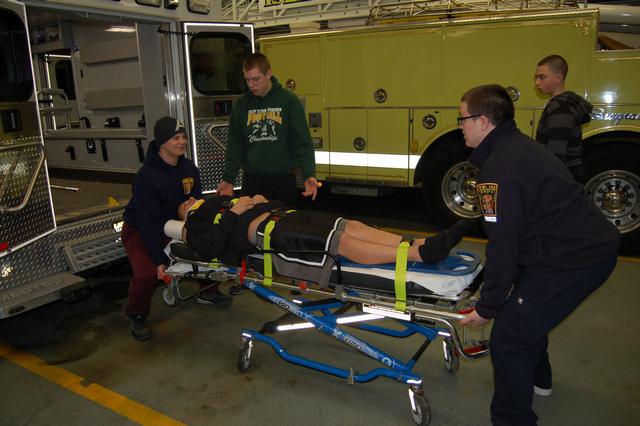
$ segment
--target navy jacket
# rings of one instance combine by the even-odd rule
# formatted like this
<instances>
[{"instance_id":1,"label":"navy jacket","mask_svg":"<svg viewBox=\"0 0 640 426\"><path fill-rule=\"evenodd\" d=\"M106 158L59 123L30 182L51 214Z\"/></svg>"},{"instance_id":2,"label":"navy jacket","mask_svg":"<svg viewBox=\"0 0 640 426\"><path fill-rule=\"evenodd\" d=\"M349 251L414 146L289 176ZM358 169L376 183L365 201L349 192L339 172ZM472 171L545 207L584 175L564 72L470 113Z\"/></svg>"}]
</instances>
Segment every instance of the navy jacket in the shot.
<instances>
[{"instance_id":1,"label":"navy jacket","mask_svg":"<svg viewBox=\"0 0 640 426\"><path fill-rule=\"evenodd\" d=\"M501 308L520 273L545 273L583 268L616 255L620 237L618 230L609 222L586 195L582 186L574 180L566 166L544 147L519 131L512 120L507 120L494 129L473 152L469 160L472 164L480 169L476 187L483 216L483 224L489 239L486 251L485 282L481 290L481 298L477 305L477 312L484 318L494 318Z\"/></svg>"},{"instance_id":2,"label":"navy jacket","mask_svg":"<svg viewBox=\"0 0 640 426\"><path fill-rule=\"evenodd\" d=\"M132 189L133 195L124 212L124 219L127 224L137 229L148 252L156 265L164 264L168 259L163 251L166 240L164 233L164 225L167 220L177 219L177 212L179 205L190 197L202 198L202 191L199 173L195 165L188 159L181 156L176 166L169 165L159 156L157 144L153 140L150 144L143 166L136 175Z\"/></svg>"}]
</instances>

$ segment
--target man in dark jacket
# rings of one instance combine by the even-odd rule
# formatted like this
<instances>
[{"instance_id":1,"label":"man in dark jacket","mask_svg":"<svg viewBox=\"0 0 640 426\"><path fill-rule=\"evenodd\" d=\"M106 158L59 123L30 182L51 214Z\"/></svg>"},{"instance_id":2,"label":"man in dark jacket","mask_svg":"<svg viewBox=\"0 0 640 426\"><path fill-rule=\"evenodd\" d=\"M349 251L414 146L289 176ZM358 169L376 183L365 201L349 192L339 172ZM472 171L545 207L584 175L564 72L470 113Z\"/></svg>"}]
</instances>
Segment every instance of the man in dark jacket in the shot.
<instances>
[{"instance_id":1,"label":"man in dark jacket","mask_svg":"<svg viewBox=\"0 0 640 426\"><path fill-rule=\"evenodd\" d=\"M173 117L163 117L156 122L154 129L155 140L151 142L143 165L136 175L133 185L133 195L124 212L124 226L122 232L122 238L133 272L129 287L129 302L126 311L132 322L132 336L138 340L148 340L151 336L151 331L145 321L150 309L151 300L159 279L163 278L167 267L168 259L163 250L168 241L164 234L163 228L166 221L177 218L179 206L192 197L201 199L202 191L198 169L190 160L184 157L188 144L184 126Z\"/></svg>"},{"instance_id":2,"label":"man in dark jacket","mask_svg":"<svg viewBox=\"0 0 640 426\"><path fill-rule=\"evenodd\" d=\"M294 169L299 166L303 175L305 190L302 195L311 197L315 200L318 184L315 178L315 153L307 124L303 107L296 95L284 89L272 74L268 58L261 54L255 53L248 56L243 63L243 73L248 86L248 92L236 101L231 112L223 178L217 189L218 195L232 195L234 183L241 166L243 170L242 191L244 195L251 196L261 194L270 199L280 200L289 205L296 205L298 197Z\"/></svg>"},{"instance_id":3,"label":"man in dark jacket","mask_svg":"<svg viewBox=\"0 0 640 426\"><path fill-rule=\"evenodd\" d=\"M517 129L514 120L514 106L505 89L497 85L486 85L469 90L462 98L458 123L464 134L466 145L475 149L468 161L480 170L476 185L485 230L488 236L484 281L476 309L462 320L460 324L481 325L494 318L490 344L494 373L495 389L491 407L491 420L496 425L536 425L537 417L531 408L533 394L551 395L551 369L547 351L548 333L608 278L616 263L620 236L616 228L606 220L573 177L565 165L541 145L536 143Z\"/></svg>"},{"instance_id":4,"label":"man in dark jacket","mask_svg":"<svg viewBox=\"0 0 640 426\"><path fill-rule=\"evenodd\" d=\"M582 136L581 126L589 122L592 105L579 95L566 89L565 82L568 70L568 65L564 58L558 55L551 55L542 59L537 65L535 73L535 84L538 91L544 95L552 97L547 103L540 119L536 133L536 140L546 146L548 150L557 156L570 170L578 182L583 182L584 175L581 158Z\"/></svg>"}]
</instances>

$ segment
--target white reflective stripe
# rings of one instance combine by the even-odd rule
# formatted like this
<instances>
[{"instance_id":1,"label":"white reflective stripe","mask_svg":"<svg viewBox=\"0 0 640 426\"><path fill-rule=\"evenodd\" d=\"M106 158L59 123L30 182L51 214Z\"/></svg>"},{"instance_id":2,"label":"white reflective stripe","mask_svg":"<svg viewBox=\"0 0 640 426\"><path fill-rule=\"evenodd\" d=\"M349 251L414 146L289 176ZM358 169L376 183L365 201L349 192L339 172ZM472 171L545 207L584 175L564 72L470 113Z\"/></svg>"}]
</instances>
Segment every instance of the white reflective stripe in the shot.
<instances>
[{"instance_id":1,"label":"white reflective stripe","mask_svg":"<svg viewBox=\"0 0 640 426\"><path fill-rule=\"evenodd\" d=\"M330 164L333 165L356 166L367 167L367 153L356 153L334 152L330 152Z\"/></svg>"},{"instance_id":2,"label":"white reflective stripe","mask_svg":"<svg viewBox=\"0 0 640 426\"><path fill-rule=\"evenodd\" d=\"M408 163L409 159L407 155L379 154L367 154L368 167L394 168L395 169L407 169L409 164Z\"/></svg>"},{"instance_id":3,"label":"white reflective stripe","mask_svg":"<svg viewBox=\"0 0 640 426\"><path fill-rule=\"evenodd\" d=\"M415 170L419 161L421 157L422 156L416 155L410 155L409 162L409 168L413 170Z\"/></svg>"},{"instance_id":4,"label":"white reflective stripe","mask_svg":"<svg viewBox=\"0 0 640 426\"><path fill-rule=\"evenodd\" d=\"M312 328L314 327L313 323L305 322L303 323L288 324L278 325L276 328L277 331L287 331L301 329Z\"/></svg>"},{"instance_id":5,"label":"white reflective stripe","mask_svg":"<svg viewBox=\"0 0 640 426\"><path fill-rule=\"evenodd\" d=\"M373 167L400 169L415 169L421 156L415 155L377 154L363 153L332 152L323 151L315 151L315 164L342 166Z\"/></svg>"},{"instance_id":6,"label":"white reflective stripe","mask_svg":"<svg viewBox=\"0 0 640 426\"><path fill-rule=\"evenodd\" d=\"M329 157L329 152L327 151L315 151L315 160L316 164L326 164L326 165L330 164Z\"/></svg>"}]
</instances>

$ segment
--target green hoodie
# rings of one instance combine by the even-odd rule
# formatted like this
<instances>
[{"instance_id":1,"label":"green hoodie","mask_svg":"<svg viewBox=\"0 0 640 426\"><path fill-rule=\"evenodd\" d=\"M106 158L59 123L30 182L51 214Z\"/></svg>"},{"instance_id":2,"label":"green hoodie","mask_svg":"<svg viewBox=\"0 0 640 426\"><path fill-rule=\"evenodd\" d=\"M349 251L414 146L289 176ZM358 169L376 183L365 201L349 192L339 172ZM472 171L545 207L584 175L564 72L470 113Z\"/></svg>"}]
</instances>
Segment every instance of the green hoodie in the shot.
<instances>
[{"instance_id":1,"label":"green hoodie","mask_svg":"<svg viewBox=\"0 0 640 426\"><path fill-rule=\"evenodd\" d=\"M304 179L315 176L315 154L306 119L304 109L297 96L283 88L275 77L271 77L272 89L263 97L254 96L249 90L235 102L231 113L229 127L229 137L226 151L223 181L234 183L240 167L248 174L265 175L278 175L292 173L296 166L300 166Z\"/></svg>"}]
</instances>

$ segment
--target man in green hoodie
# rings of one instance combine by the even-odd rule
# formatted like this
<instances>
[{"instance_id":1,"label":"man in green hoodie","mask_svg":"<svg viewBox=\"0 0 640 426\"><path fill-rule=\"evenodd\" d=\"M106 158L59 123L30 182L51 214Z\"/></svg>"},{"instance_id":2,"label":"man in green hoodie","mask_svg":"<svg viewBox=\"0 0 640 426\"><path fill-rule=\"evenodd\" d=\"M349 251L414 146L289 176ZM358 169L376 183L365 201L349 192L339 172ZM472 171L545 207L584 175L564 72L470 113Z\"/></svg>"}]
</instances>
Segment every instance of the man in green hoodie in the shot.
<instances>
[{"instance_id":1,"label":"man in green hoodie","mask_svg":"<svg viewBox=\"0 0 640 426\"><path fill-rule=\"evenodd\" d=\"M229 126L229 135L225 158L225 165L222 179L217 189L218 195L232 195L234 182L241 166L243 170L243 180L242 189L243 195L252 196L260 193L269 199L278 199L289 205L297 205L298 198L296 181L293 172L298 165L303 173L305 190L301 195L316 198L318 183L315 177L315 154L303 107L296 95L284 89L273 75L268 58L261 53L252 53L243 61L243 72L248 88L246 94L237 100L232 109Z\"/></svg>"}]
</instances>

